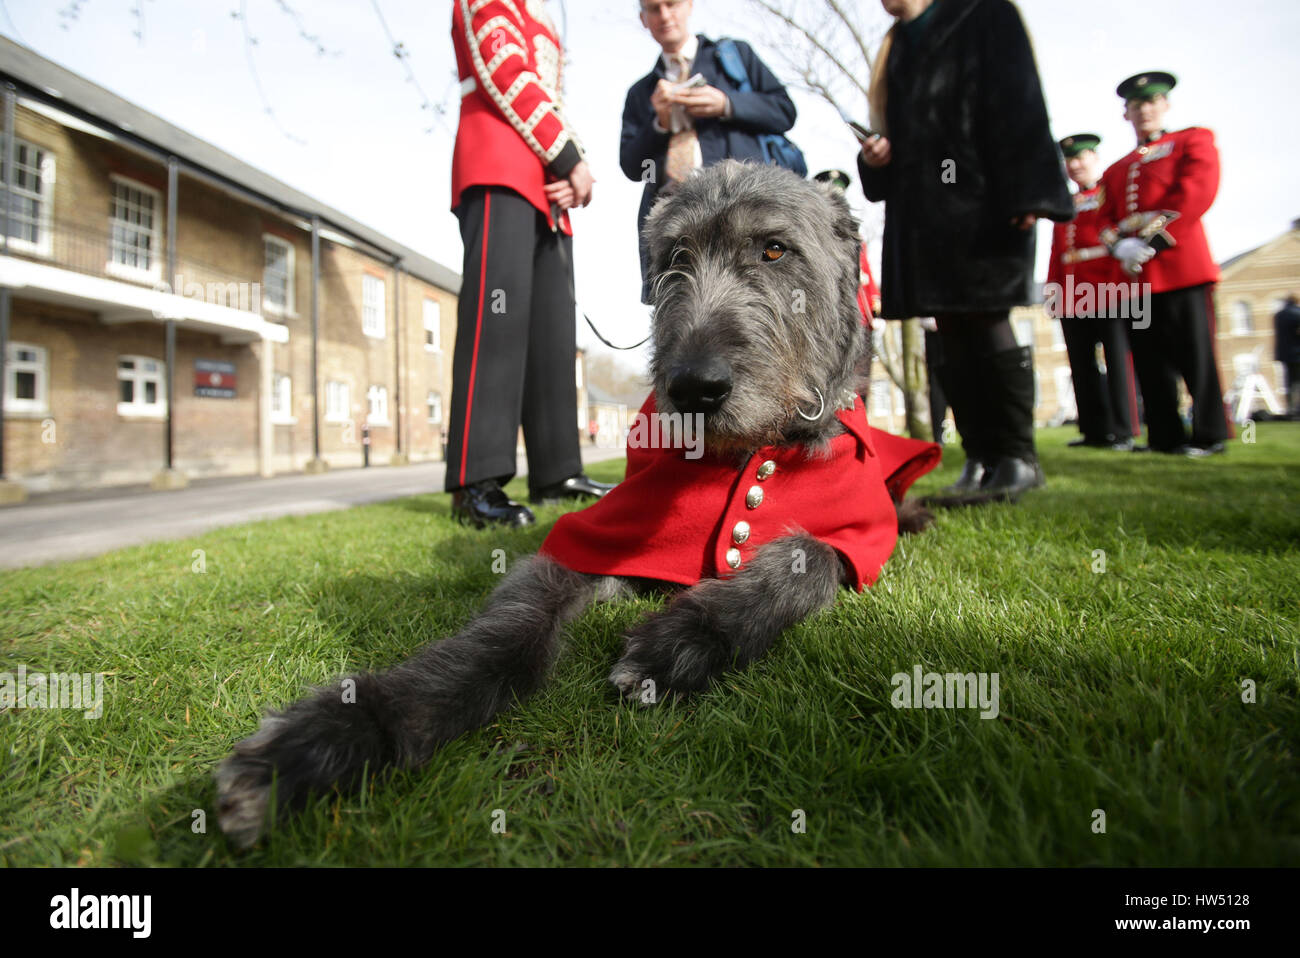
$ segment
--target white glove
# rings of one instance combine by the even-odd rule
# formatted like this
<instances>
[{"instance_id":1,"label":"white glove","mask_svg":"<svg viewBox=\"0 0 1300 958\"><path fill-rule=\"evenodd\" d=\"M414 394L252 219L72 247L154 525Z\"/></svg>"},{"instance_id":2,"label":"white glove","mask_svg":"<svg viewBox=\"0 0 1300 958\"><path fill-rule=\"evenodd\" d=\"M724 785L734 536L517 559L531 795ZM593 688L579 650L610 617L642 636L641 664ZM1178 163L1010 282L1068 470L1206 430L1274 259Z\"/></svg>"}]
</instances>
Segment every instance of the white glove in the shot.
<instances>
[{"instance_id":1,"label":"white glove","mask_svg":"<svg viewBox=\"0 0 1300 958\"><path fill-rule=\"evenodd\" d=\"M1121 240L1116 244L1113 255L1120 261L1124 270L1131 275L1135 275L1141 272L1142 264L1147 262L1156 255L1156 251L1144 241L1135 237L1130 237Z\"/></svg>"}]
</instances>

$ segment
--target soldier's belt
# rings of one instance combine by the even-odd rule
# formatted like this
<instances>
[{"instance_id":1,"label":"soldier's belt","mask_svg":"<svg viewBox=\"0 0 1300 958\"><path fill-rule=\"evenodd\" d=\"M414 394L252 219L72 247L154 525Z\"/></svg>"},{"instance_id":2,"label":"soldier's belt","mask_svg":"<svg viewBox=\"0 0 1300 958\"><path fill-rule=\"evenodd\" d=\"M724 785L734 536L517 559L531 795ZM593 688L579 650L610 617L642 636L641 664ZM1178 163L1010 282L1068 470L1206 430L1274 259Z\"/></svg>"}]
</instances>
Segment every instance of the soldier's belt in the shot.
<instances>
[{"instance_id":1,"label":"soldier's belt","mask_svg":"<svg viewBox=\"0 0 1300 958\"><path fill-rule=\"evenodd\" d=\"M1069 265L1101 258L1109 255L1109 249L1103 245L1070 250L1062 254L1061 258L1062 264Z\"/></svg>"},{"instance_id":2,"label":"soldier's belt","mask_svg":"<svg viewBox=\"0 0 1300 958\"><path fill-rule=\"evenodd\" d=\"M1099 237L1108 250L1113 250L1120 239L1132 237L1141 239L1159 251L1177 245L1174 239L1164 228L1181 216L1177 211L1162 210L1156 211L1135 212L1127 216L1114 226L1107 227L1100 232Z\"/></svg>"}]
</instances>

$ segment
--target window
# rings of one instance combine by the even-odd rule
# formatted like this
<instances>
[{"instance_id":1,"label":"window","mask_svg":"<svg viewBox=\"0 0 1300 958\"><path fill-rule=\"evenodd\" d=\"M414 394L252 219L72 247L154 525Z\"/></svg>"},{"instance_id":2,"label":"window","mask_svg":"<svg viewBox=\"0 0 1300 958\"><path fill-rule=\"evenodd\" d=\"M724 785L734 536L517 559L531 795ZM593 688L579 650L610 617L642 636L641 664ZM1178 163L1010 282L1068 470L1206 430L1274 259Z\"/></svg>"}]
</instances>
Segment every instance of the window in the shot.
<instances>
[{"instance_id":1,"label":"window","mask_svg":"<svg viewBox=\"0 0 1300 958\"><path fill-rule=\"evenodd\" d=\"M144 274L154 278L161 276L161 261L158 254L159 239L156 214L159 205L159 194L150 188L126 179L113 177L110 228L110 256L107 268L109 272L135 277Z\"/></svg>"},{"instance_id":2,"label":"window","mask_svg":"<svg viewBox=\"0 0 1300 958\"><path fill-rule=\"evenodd\" d=\"M1078 414L1071 369L1069 366L1059 366L1053 371L1058 413L1055 421L1062 422L1078 419Z\"/></svg>"},{"instance_id":3,"label":"window","mask_svg":"<svg viewBox=\"0 0 1300 958\"><path fill-rule=\"evenodd\" d=\"M1248 301L1238 300L1233 303L1231 311L1232 334L1237 335L1246 335L1253 332L1252 310Z\"/></svg>"},{"instance_id":4,"label":"window","mask_svg":"<svg viewBox=\"0 0 1300 958\"><path fill-rule=\"evenodd\" d=\"M385 281L366 273L363 277L363 332L368 336L380 338L385 337Z\"/></svg>"},{"instance_id":5,"label":"window","mask_svg":"<svg viewBox=\"0 0 1300 958\"><path fill-rule=\"evenodd\" d=\"M19 250L46 255L51 253L51 231L52 189L55 179L54 158L48 151L16 138L14 142L15 159L8 231L11 246ZM5 139L0 135L0 183L4 176Z\"/></svg>"},{"instance_id":6,"label":"window","mask_svg":"<svg viewBox=\"0 0 1300 958\"><path fill-rule=\"evenodd\" d=\"M887 416L892 414L892 408L891 383L884 381L876 381L871 384L870 392L871 398L871 414L877 416Z\"/></svg>"},{"instance_id":7,"label":"window","mask_svg":"<svg viewBox=\"0 0 1300 958\"><path fill-rule=\"evenodd\" d=\"M164 390L165 364L159 360L140 356L120 356L118 362L119 394L117 408L119 415L160 416L166 414L166 400Z\"/></svg>"},{"instance_id":8,"label":"window","mask_svg":"<svg viewBox=\"0 0 1300 958\"><path fill-rule=\"evenodd\" d=\"M326 408L325 417L328 422L346 422L350 420L350 389L348 384L335 381L331 381L326 383Z\"/></svg>"},{"instance_id":9,"label":"window","mask_svg":"<svg viewBox=\"0 0 1300 958\"><path fill-rule=\"evenodd\" d=\"M264 234L264 263L262 303L266 311L274 313L292 313L294 309L294 250L290 243L276 237Z\"/></svg>"},{"instance_id":10,"label":"window","mask_svg":"<svg viewBox=\"0 0 1300 958\"><path fill-rule=\"evenodd\" d=\"M271 416L272 421L278 423L292 424L297 421L293 416L291 379L288 375L275 374L271 397L272 401Z\"/></svg>"},{"instance_id":11,"label":"window","mask_svg":"<svg viewBox=\"0 0 1300 958\"><path fill-rule=\"evenodd\" d=\"M436 300L425 298L423 302L423 321L425 333L425 347L427 351L436 352L441 350L440 339L440 305Z\"/></svg>"},{"instance_id":12,"label":"window","mask_svg":"<svg viewBox=\"0 0 1300 958\"><path fill-rule=\"evenodd\" d=\"M1033 324L1031 319L1025 318L1013 319L1013 328L1017 342L1020 347L1030 346L1034 346Z\"/></svg>"},{"instance_id":13,"label":"window","mask_svg":"<svg viewBox=\"0 0 1300 958\"><path fill-rule=\"evenodd\" d=\"M575 387L580 390L583 389L583 359L580 353L575 359Z\"/></svg>"},{"instance_id":14,"label":"window","mask_svg":"<svg viewBox=\"0 0 1300 958\"><path fill-rule=\"evenodd\" d=\"M11 341L8 345L5 384L5 412L26 413L46 413L48 409L48 377L47 352L45 348Z\"/></svg>"},{"instance_id":15,"label":"window","mask_svg":"<svg viewBox=\"0 0 1300 958\"><path fill-rule=\"evenodd\" d=\"M1052 335L1052 349L1055 351L1064 351L1067 349L1061 322L1052 319L1049 323Z\"/></svg>"},{"instance_id":16,"label":"window","mask_svg":"<svg viewBox=\"0 0 1300 958\"><path fill-rule=\"evenodd\" d=\"M443 419L442 408L442 398L437 392L431 391L427 394L428 422L431 424L441 424Z\"/></svg>"},{"instance_id":17,"label":"window","mask_svg":"<svg viewBox=\"0 0 1300 958\"><path fill-rule=\"evenodd\" d=\"M388 400L386 387L372 385L369 389L367 395L369 409L367 421L372 424L379 424L384 425L388 424Z\"/></svg>"}]
</instances>

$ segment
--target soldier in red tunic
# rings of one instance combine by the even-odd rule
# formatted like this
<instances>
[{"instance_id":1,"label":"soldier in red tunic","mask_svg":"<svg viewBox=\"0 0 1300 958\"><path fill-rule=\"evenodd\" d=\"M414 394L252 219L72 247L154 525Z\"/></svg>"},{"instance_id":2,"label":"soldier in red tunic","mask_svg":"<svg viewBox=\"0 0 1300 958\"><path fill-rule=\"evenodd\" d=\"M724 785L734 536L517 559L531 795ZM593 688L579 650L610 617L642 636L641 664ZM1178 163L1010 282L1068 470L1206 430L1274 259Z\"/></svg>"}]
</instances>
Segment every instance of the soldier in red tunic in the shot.
<instances>
[{"instance_id":1,"label":"soldier in red tunic","mask_svg":"<svg viewBox=\"0 0 1300 958\"><path fill-rule=\"evenodd\" d=\"M1105 315L1102 304L1110 298L1099 294L1108 284L1121 282L1119 267L1100 241L1098 215L1103 193L1100 183L1101 167L1097 152L1100 136L1084 132L1059 140L1069 177L1079 188L1074 194L1075 220L1055 224L1047 282L1062 292L1060 320L1072 374L1081 437L1071 442L1070 446L1089 446L1125 451L1132 449L1137 400L1133 391L1127 337L1120 318ZM1106 373L1100 371L1095 358L1098 344L1104 349Z\"/></svg>"},{"instance_id":2,"label":"soldier in red tunic","mask_svg":"<svg viewBox=\"0 0 1300 958\"><path fill-rule=\"evenodd\" d=\"M1099 216L1103 224L1101 239L1129 277L1150 285L1150 314L1129 327L1134 367L1143 396L1151 450L1200 457L1224 451L1228 430L1214 349L1213 287L1220 273L1210 253L1201 219L1216 197L1220 174L1219 157L1211 130L1195 127L1168 133L1163 124L1169 105L1166 94L1177 82L1169 73L1150 72L1127 78L1116 90L1125 102L1125 116L1137 134L1137 148L1105 171L1102 182L1105 193ZM1179 413L1177 385L1181 376L1192 398L1192 433L1189 440Z\"/></svg>"},{"instance_id":3,"label":"soldier in red tunic","mask_svg":"<svg viewBox=\"0 0 1300 958\"><path fill-rule=\"evenodd\" d=\"M874 318L879 314L881 301L879 288L872 272L868 257L867 245L864 240L859 249L859 281L858 304L864 323L874 328L881 324ZM842 193L846 192L852 181L848 173L838 169L827 169L816 174L811 178L817 182L830 185Z\"/></svg>"},{"instance_id":4,"label":"soldier in red tunic","mask_svg":"<svg viewBox=\"0 0 1300 958\"><path fill-rule=\"evenodd\" d=\"M500 487L515 474L517 432L522 424L527 449L532 502L604 493L609 487L582 476L573 367L576 349L571 230L567 210L590 202L593 180L579 141L563 116L560 99L562 60L561 41L540 0L453 0L452 35L463 97L452 163L452 207L459 219L464 246L463 286L459 298L445 486L453 494L452 515L474 524L530 525L534 518L527 508L508 499Z\"/></svg>"}]
</instances>

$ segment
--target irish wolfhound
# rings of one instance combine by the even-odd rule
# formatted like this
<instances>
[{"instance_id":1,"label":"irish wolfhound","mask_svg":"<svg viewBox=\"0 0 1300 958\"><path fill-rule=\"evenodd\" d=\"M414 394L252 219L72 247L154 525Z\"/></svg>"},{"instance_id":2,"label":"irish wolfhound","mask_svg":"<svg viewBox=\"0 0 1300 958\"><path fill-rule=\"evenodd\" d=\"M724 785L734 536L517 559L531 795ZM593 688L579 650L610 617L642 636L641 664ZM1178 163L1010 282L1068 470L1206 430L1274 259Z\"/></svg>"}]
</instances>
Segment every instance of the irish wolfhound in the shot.
<instances>
[{"instance_id":1,"label":"irish wolfhound","mask_svg":"<svg viewBox=\"0 0 1300 958\"><path fill-rule=\"evenodd\" d=\"M841 583L860 589L875 578L902 528L920 527L929 516L895 507L911 480L935 464L938 448L870 431L860 398L871 344L856 306L859 236L845 199L779 168L726 162L694 176L656 207L646 223L654 290L652 394L631 432L626 480L596 505L561 518L536 557L520 561L464 630L384 672L354 675L346 697L336 684L269 716L216 770L220 826L236 845L251 845L273 813L301 803L309 793L356 786L366 769L421 765L439 745L481 724L540 686L557 653L562 628L594 600L607 600L651 584L684 586L666 607L631 630L609 679L624 697L645 704L702 689L723 671L753 662L788 627L832 604ZM655 435L685 439L691 422L703 427L704 449L665 448L643 434L664 416L676 429Z\"/></svg>"}]
</instances>

